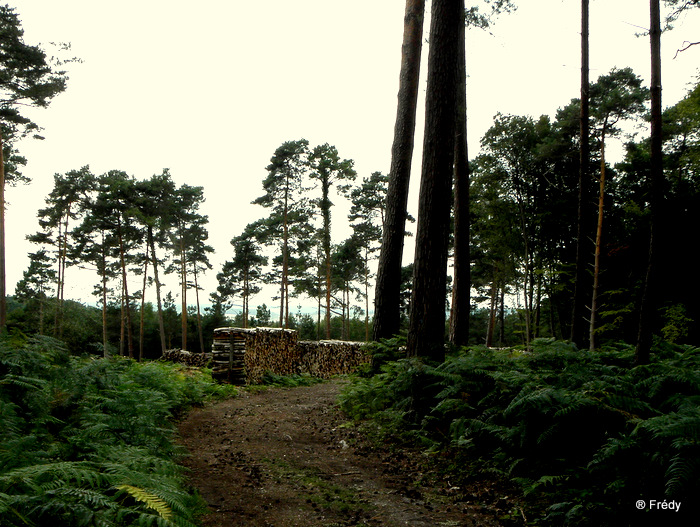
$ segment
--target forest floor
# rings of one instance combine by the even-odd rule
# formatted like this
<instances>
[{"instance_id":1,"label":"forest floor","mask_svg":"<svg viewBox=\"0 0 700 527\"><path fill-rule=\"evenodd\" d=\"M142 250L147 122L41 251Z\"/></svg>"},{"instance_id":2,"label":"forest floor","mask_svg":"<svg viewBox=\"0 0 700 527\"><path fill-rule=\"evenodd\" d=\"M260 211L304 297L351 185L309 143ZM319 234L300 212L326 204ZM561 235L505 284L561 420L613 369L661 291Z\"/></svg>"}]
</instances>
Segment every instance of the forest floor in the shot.
<instances>
[{"instance_id":1,"label":"forest floor","mask_svg":"<svg viewBox=\"0 0 700 527\"><path fill-rule=\"evenodd\" d=\"M181 442L191 454L185 459L191 485L198 489L210 509L203 519L204 527L259 526L287 527L344 526L481 526L486 527L523 524L517 506L504 489L494 482L476 482L455 487L435 470L435 461L418 451L387 446L371 440L343 416L335 403L344 380L336 380L307 387L242 390L241 396L192 411L179 425Z\"/></svg>"}]
</instances>

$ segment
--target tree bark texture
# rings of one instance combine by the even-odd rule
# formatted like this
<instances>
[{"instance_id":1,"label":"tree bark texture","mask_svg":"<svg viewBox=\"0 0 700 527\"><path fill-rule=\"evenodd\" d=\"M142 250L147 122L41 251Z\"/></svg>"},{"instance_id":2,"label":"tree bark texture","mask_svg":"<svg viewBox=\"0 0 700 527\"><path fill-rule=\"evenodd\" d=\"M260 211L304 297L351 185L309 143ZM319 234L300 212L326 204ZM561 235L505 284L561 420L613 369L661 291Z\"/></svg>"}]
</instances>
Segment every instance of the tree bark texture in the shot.
<instances>
[{"instance_id":1,"label":"tree bark texture","mask_svg":"<svg viewBox=\"0 0 700 527\"><path fill-rule=\"evenodd\" d=\"M662 93L661 72L661 48L660 4L659 0L650 0L650 37L651 59L651 136L650 199L649 197L651 223L648 261L640 312L640 319L637 342L635 353L635 363L640 364L649 363L654 325L654 314L659 306L658 298L659 294L656 273L659 252L657 246L660 240L660 228L661 213L660 208L663 202L664 180L662 160L662 110L661 97Z\"/></svg>"},{"instance_id":2,"label":"tree bark texture","mask_svg":"<svg viewBox=\"0 0 700 527\"><path fill-rule=\"evenodd\" d=\"M2 132L0 130L0 334L4 333L6 329L6 281L5 234L5 176Z\"/></svg>"},{"instance_id":3,"label":"tree bark texture","mask_svg":"<svg viewBox=\"0 0 700 527\"><path fill-rule=\"evenodd\" d=\"M406 0L399 89L397 111L392 149L392 156L386 201L386 214L375 289L373 339L389 338L398 333L400 326L400 300L401 272L409 185L413 152L423 32L425 0Z\"/></svg>"},{"instance_id":4,"label":"tree bark texture","mask_svg":"<svg viewBox=\"0 0 700 527\"><path fill-rule=\"evenodd\" d=\"M586 258L586 248L588 241L586 234L587 219L586 208L588 192L588 168L590 155L589 140L590 129L589 116L589 0L581 0L581 65L580 144L578 192L577 235L574 293L572 305L571 331L570 338L579 348L583 348L585 341L585 320L586 300L585 291L589 289L584 286L588 278L585 262Z\"/></svg>"},{"instance_id":5,"label":"tree bark texture","mask_svg":"<svg viewBox=\"0 0 700 527\"><path fill-rule=\"evenodd\" d=\"M450 208L453 174L457 91L460 24L463 24L463 1L434 0L432 5L424 139L413 279L413 287L407 344L407 354L437 361L444 360L445 313L447 260L450 218Z\"/></svg>"},{"instance_id":6,"label":"tree bark texture","mask_svg":"<svg viewBox=\"0 0 700 527\"><path fill-rule=\"evenodd\" d=\"M454 273L449 336L451 344L458 347L467 345L469 338L469 320L471 304L470 297L471 282L470 261L470 186L467 141L467 111L465 27L463 22L460 27L458 62L459 74L457 89L455 151L454 166Z\"/></svg>"}]
</instances>

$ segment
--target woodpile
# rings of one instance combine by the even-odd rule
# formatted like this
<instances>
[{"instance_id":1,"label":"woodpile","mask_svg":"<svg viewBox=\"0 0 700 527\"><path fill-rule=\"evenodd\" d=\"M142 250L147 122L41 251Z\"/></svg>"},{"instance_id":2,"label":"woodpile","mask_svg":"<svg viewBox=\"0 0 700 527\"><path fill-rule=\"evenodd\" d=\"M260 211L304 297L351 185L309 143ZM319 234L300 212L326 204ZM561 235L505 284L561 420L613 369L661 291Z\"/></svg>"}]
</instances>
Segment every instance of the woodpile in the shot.
<instances>
[{"instance_id":1,"label":"woodpile","mask_svg":"<svg viewBox=\"0 0 700 527\"><path fill-rule=\"evenodd\" d=\"M322 341L299 341L298 346L301 355L300 370L313 376L321 378L329 378L335 375L352 373L357 370L359 366L370 361L371 357L364 347L364 343L332 340Z\"/></svg>"},{"instance_id":2,"label":"woodpile","mask_svg":"<svg viewBox=\"0 0 700 527\"><path fill-rule=\"evenodd\" d=\"M207 354L199 353L193 353L179 349L171 349L164 352L161 358L164 360L176 363L180 363L196 367L205 367L209 361Z\"/></svg>"},{"instance_id":3,"label":"woodpile","mask_svg":"<svg viewBox=\"0 0 700 527\"><path fill-rule=\"evenodd\" d=\"M279 375L290 375L303 373L322 378L329 378L335 375L352 373L361 365L370 361L371 357L364 347L364 343L332 340L322 341L299 341L297 331L277 328L237 328L228 327L214 329L211 363L214 378L239 385L259 383L267 371Z\"/></svg>"},{"instance_id":4,"label":"woodpile","mask_svg":"<svg viewBox=\"0 0 700 527\"><path fill-rule=\"evenodd\" d=\"M298 335L296 331L277 328L271 328L257 327L246 342L245 359L246 381L250 384L258 383L267 371L280 375L300 374L300 350L298 346Z\"/></svg>"},{"instance_id":5,"label":"woodpile","mask_svg":"<svg viewBox=\"0 0 700 527\"><path fill-rule=\"evenodd\" d=\"M246 383L246 374L245 359L248 342L255 333L255 329L237 328L226 327L214 329L212 351L212 376L219 380L225 380L233 384L242 385Z\"/></svg>"}]
</instances>

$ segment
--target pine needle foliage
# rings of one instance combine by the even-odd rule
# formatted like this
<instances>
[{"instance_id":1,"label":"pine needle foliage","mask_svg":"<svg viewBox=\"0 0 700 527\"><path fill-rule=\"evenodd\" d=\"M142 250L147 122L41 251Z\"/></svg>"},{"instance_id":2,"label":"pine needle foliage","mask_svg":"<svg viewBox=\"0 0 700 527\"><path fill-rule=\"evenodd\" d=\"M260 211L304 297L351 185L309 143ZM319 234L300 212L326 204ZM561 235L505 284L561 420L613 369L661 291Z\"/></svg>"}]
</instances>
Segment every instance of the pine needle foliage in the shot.
<instances>
[{"instance_id":1,"label":"pine needle foliage","mask_svg":"<svg viewBox=\"0 0 700 527\"><path fill-rule=\"evenodd\" d=\"M634 506L639 498L684 501L688 504L700 491L700 348L660 344L652 364L633 367L633 348L624 344L610 345L600 353L579 352L571 343L537 338L531 352L497 351L479 348L454 352L440 365L423 364L413 359L386 360L371 374L358 375L341 396L341 408L354 419L371 419L381 424L386 433L418 439L435 451L450 452L450 459L460 460L453 470L499 474L521 485L524 494L539 511L542 525L628 525L649 519ZM385 342L378 347L385 358L392 353L381 348L400 344Z\"/></svg>"},{"instance_id":2,"label":"pine needle foliage","mask_svg":"<svg viewBox=\"0 0 700 527\"><path fill-rule=\"evenodd\" d=\"M202 503L186 486L181 466L177 464L179 452L174 443L174 430L171 420L189 406L202 403L206 398L223 394L208 374L189 370L177 365L153 362L143 364L120 358L108 359L82 358L71 356L60 342L42 337L10 342L0 340L0 527L23 526L81 527L86 526L193 526Z\"/></svg>"}]
</instances>

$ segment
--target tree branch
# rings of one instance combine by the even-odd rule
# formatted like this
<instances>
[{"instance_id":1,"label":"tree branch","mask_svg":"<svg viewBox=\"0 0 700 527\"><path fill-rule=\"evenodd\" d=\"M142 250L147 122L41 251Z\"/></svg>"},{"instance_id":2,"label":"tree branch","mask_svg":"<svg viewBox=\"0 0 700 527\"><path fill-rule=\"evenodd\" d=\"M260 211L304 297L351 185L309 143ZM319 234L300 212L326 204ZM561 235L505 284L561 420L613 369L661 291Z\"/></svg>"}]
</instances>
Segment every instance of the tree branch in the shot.
<instances>
[{"instance_id":1,"label":"tree branch","mask_svg":"<svg viewBox=\"0 0 700 527\"><path fill-rule=\"evenodd\" d=\"M700 41L696 42L683 41L684 47L681 48L677 50L675 55L674 56L674 60L677 58L678 54L685 51L691 47L700 44Z\"/></svg>"}]
</instances>

